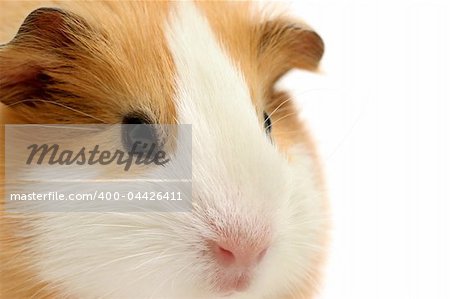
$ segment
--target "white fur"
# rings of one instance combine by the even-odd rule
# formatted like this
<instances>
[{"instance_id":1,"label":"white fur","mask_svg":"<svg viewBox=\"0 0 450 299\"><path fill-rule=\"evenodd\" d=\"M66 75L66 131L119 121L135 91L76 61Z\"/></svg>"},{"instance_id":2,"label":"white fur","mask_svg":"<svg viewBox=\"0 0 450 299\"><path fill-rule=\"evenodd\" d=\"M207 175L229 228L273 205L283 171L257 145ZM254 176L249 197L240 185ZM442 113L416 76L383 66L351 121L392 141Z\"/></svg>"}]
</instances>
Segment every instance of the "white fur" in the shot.
<instances>
[{"instance_id":1,"label":"white fur","mask_svg":"<svg viewBox=\"0 0 450 299\"><path fill-rule=\"evenodd\" d=\"M193 3L180 2L172 14L167 27L167 38L177 69L177 86L176 101L180 123L191 123L193 131L193 187L194 209L189 213L107 214L57 213L49 214L35 222L31 235L40 235L30 246L34 253L36 269L42 279L56 283L64 291L79 298L213 298L218 295L211 290L214 283L213 272L215 266L202 252L205 248L204 239L216 237L207 222L212 219L218 227L243 227L242 237L256 237L268 227L272 234L270 250L254 274L251 287L245 292L227 298L275 298L301 286L308 279L306 270L310 267L310 260L320 249L319 231L323 228L322 200L311 159L300 147L293 149L293 161L289 163L269 141L258 122L262 115L256 115L244 78L217 40L206 19Z\"/></svg>"}]
</instances>

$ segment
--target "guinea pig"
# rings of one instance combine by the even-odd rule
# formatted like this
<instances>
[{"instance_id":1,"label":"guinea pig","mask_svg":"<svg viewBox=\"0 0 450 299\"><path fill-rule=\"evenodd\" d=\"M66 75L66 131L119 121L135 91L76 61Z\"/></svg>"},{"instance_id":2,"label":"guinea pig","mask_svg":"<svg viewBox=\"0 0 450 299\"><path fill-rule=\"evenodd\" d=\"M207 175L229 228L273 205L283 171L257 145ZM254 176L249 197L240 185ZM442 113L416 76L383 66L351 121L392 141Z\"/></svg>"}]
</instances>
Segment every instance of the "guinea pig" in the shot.
<instances>
[{"instance_id":1,"label":"guinea pig","mask_svg":"<svg viewBox=\"0 0 450 299\"><path fill-rule=\"evenodd\" d=\"M6 124L121 124L129 122L159 124L192 124L192 210L184 212L113 213L104 212L86 213L12 213L5 208L4 183L2 189L0 219L1 235L0 298L158 298L195 298L266 299L313 298L320 282L328 235L327 202L321 167L312 138L298 115L294 101L288 93L277 88L278 80L292 69L317 70L324 51L323 40L312 28L290 16L273 14L250 2L167 2L163 1L77 2L2 1L0 15L0 87L2 138ZM6 158L2 148L2 164Z\"/></svg>"}]
</instances>

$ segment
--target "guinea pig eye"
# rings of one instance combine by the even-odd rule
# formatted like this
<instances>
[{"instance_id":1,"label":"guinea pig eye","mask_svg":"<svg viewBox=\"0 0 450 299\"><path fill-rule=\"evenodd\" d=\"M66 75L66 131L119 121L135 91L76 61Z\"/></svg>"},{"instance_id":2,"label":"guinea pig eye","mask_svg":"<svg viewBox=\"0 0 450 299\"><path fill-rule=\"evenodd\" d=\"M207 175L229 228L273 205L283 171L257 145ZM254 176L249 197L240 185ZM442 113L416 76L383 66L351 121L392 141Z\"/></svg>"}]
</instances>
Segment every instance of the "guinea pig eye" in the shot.
<instances>
[{"instance_id":1,"label":"guinea pig eye","mask_svg":"<svg viewBox=\"0 0 450 299\"><path fill-rule=\"evenodd\" d=\"M130 115L124 117L122 121L122 142L124 147L129 153L133 155L138 154L146 154L153 151L155 147L159 147L158 133L155 127L149 123L146 119L140 116L134 115Z\"/></svg>"},{"instance_id":2,"label":"guinea pig eye","mask_svg":"<svg viewBox=\"0 0 450 299\"><path fill-rule=\"evenodd\" d=\"M272 130L272 124L271 120L269 116L265 111L263 114L264 120L263 118L264 122L264 128L267 135L270 135Z\"/></svg>"}]
</instances>

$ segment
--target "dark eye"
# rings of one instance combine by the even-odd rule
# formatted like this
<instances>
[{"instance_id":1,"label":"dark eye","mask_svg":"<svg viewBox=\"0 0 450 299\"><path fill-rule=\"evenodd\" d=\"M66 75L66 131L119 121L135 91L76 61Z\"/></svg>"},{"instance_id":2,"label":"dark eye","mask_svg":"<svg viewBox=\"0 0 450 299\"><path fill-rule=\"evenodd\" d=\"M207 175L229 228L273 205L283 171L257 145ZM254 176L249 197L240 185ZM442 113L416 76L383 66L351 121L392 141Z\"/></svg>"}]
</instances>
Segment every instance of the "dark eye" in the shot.
<instances>
[{"instance_id":1,"label":"dark eye","mask_svg":"<svg viewBox=\"0 0 450 299\"><path fill-rule=\"evenodd\" d=\"M156 127L143 117L138 115L130 115L124 117L122 121L122 142L125 149L131 154L145 154L159 147L158 132Z\"/></svg>"},{"instance_id":2,"label":"dark eye","mask_svg":"<svg viewBox=\"0 0 450 299\"><path fill-rule=\"evenodd\" d=\"M265 111L263 115L264 119L263 118L264 122L264 127L266 134L270 135L272 130L272 124L271 120L269 116Z\"/></svg>"}]
</instances>

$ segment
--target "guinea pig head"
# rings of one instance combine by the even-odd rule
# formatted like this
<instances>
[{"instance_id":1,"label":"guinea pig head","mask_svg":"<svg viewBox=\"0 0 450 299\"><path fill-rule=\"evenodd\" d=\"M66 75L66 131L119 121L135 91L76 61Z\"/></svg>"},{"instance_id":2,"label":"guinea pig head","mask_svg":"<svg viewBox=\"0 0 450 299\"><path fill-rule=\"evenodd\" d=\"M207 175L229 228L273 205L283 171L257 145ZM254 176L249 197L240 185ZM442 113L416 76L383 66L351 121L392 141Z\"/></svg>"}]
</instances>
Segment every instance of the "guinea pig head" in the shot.
<instances>
[{"instance_id":1,"label":"guinea pig head","mask_svg":"<svg viewBox=\"0 0 450 299\"><path fill-rule=\"evenodd\" d=\"M262 17L250 3L190 2L128 2L61 4L61 9L43 8L28 15L14 40L0 48L0 96L7 112L23 123L122 123L133 114L135 122L161 124L192 124L192 210L188 212L110 213L59 213L21 220L29 237L22 247L28 254L24 267L33 273L31 281L45 282L50 289L81 298L109 297L114 298L262 298L306 298L315 291L326 231L324 195L319 167L312 142L289 95L275 87L278 80L292 69L316 70L323 53L323 42L317 33L301 22L283 16L270 18Z\"/></svg>"}]
</instances>

